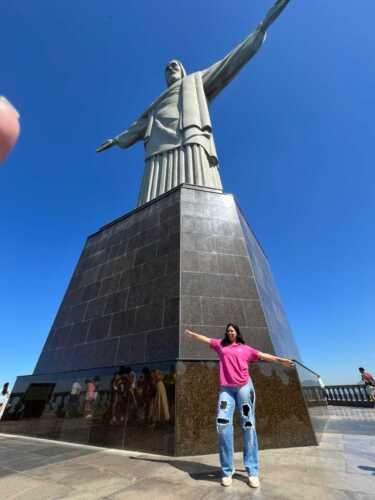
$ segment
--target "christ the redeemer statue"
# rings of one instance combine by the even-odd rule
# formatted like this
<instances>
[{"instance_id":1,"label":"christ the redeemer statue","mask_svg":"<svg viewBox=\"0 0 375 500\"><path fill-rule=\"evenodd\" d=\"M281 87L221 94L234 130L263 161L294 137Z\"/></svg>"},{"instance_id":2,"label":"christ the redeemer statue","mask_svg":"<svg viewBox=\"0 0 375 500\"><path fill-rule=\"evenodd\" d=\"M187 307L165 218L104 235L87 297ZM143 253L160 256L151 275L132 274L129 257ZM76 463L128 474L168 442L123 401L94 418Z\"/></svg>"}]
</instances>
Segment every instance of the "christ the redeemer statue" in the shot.
<instances>
[{"instance_id":1,"label":"christ the redeemer statue","mask_svg":"<svg viewBox=\"0 0 375 500\"><path fill-rule=\"evenodd\" d=\"M168 87L144 112L131 126L116 137L108 140L98 148L97 153L116 145L122 148L127 148L143 139L145 150L145 169L138 201L138 207L158 196L183 183L213 188L222 191L222 185L218 169L218 163L208 105L238 73L245 64L257 53L265 38L267 29L279 15L290 0L278 0L269 11L265 18L247 38L224 58L206 69L187 75L182 63L176 59L171 61L166 65L165 74Z\"/></svg>"}]
</instances>

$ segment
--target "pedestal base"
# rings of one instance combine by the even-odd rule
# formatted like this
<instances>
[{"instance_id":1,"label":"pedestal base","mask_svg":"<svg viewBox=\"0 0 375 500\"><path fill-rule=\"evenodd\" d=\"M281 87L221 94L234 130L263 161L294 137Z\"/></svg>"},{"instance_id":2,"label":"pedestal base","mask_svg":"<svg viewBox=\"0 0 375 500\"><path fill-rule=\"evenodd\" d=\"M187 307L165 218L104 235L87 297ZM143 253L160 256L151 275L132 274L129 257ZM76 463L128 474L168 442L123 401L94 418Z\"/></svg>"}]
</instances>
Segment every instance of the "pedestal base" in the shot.
<instances>
[{"instance_id":1,"label":"pedestal base","mask_svg":"<svg viewBox=\"0 0 375 500\"><path fill-rule=\"evenodd\" d=\"M29 435L36 437L177 456L213 453L217 452L216 417L218 390L218 363L214 361L172 361L168 363L130 366L137 382L135 389L127 388L119 394L113 379L120 369L110 368L76 372L18 377L8 408L0 423L0 432ZM256 422L260 448L272 448L317 445L325 420L326 402L317 380L308 380L308 392L304 390L303 375L296 370L263 363L252 366L251 372L256 390ZM242 450L241 433L237 418L235 418L235 449ZM97 390L94 397L89 398L87 393L88 381L96 379ZM316 395L311 399L312 389Z\"/></svg>"},{"instance_id":2,"label":"pedestal base","mask_svg":"<svg viewBox=\"0 0 375 500\"><path fill-rule=\"evenodd\" d=\"M88 238L32 376L18 378L8 408L0 425L0 432L15 432L78 442L180 455L216 451L215 420L218 377L216 352L184 335L185 327L201 332L212 338L222 338L228 322L238 323L245 341L258 350L299 360L299 354L280 301L266 256L232 196L193 186L182 185L106 226ZM314 431L322 420L316 405L314 420L309 417L308 405L322 403L315 374L261 364L252 368L257 394L258 431L262 447L298 446L318 443ZM127 369L119 370L120 365L131 365Z\"/></svg>"}]
</instances>

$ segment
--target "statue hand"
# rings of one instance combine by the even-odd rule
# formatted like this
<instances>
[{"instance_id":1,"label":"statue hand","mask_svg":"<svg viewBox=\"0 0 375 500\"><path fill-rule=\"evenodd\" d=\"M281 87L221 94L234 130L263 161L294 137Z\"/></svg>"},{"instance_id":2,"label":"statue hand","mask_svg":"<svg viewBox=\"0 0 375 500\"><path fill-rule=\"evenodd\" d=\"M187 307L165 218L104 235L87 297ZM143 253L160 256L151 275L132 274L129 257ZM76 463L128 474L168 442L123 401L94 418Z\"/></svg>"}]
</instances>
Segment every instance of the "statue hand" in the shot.
<instances>
[{"instance_id":1,"label":"statue hand","mask_svg":"<svg viewBox=\"0 0 375 500\"><path fill-rule=\"evenodd\" d=\"M108 139L96 149L97 154L98 153L110 148L117 144L119 142L115 139Z\"/></svg>"},{"instance_id":2,"label":"statue hand","mask_svg":"<svg viewBox=\"0 0 375 500\"><path fill-rule=\"evenodd\" d=\"M277 0L277 1L273 6L267 13L266 17L260 25L260 27L262 31L266 31L268 28L276 19L281 13L284 8L286 7L289 2L289 0Z\"/></svg>"}]
</instances>

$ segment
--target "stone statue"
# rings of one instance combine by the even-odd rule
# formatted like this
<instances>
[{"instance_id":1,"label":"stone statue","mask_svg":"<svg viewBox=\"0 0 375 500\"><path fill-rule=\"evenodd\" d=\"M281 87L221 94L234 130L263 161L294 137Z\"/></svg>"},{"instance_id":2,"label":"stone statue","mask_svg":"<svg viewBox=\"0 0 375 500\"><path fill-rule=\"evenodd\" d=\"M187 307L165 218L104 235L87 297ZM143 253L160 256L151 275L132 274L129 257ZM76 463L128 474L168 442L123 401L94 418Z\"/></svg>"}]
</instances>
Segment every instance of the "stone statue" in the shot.
<instances>
[{"instance_id":1,"label":"stone statue","mask_svg":"<svg viewBox=\"0 0 375 500\"><path fill-rule=\"evenodd\" d=\"M188 75L180 61L174 59L168 63L165 69L167 88L144 112L131 126L116 137L105 142L98 148L97 153L116 145L122 148L127 148L143 139L145 150L145 169L138 201L138 207L178 185L185 183L213 188L222 191L222 186L218 168L218 162L207 103L212 101L237 74L241 69L257 52L265 39L267 29L280 14L290 0L278 0L268 12L265 18L251 34L225 57L208 68Z\"/></svg>"}]
</instances>

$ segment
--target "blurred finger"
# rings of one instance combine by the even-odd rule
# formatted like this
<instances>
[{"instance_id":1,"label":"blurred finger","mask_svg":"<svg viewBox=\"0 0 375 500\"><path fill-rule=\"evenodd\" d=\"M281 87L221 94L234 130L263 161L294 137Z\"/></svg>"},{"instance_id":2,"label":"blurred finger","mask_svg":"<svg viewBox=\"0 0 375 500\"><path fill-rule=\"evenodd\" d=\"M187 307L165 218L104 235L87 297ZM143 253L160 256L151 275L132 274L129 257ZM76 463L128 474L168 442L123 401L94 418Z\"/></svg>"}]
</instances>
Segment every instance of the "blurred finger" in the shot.
<instances>
[{"instance_id":1,"label":"blurred finger","mask_svg":"<svg viewBox=\"0 0 375 500\"><path fill-rule=\"evenodd\" d=\"M20 131L19 114L12 104L4 97L0 95L0 164L3 163L13 148L17 141Z\"/></svg>"}]
</instances>

